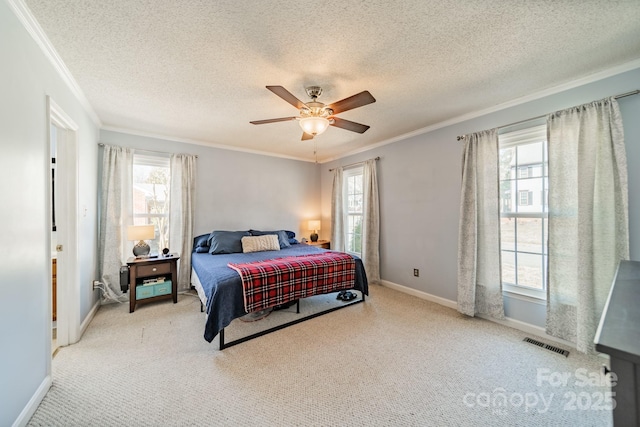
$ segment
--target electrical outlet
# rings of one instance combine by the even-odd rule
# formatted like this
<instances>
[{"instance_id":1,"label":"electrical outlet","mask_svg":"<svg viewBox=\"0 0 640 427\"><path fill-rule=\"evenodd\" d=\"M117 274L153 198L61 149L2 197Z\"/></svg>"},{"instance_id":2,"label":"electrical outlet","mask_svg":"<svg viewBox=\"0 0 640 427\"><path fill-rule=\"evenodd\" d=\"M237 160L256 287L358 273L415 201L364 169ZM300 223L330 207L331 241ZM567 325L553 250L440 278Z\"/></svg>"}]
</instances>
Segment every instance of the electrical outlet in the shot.
<instances>
[{"instance_id":1,"label":"electrical outlet","mask_svg":"<svg viewBox=\"0 0 640 427\"><path fill-rule=\"evenodd\" d=\"M419 269L413 269L413 274L415 277L419 277Z\"/></svg>"},{"instance_id":2,"label":"electrical outlet","mask_svg":"<svg viewBox=\"0 0 640 427\"><path fill-rule=\"evenodd\" d=\"M93 280L92 283L92 290L96 290L98 285L100 284L100 281L96 280Z\"/></svg>"}]
</instances>

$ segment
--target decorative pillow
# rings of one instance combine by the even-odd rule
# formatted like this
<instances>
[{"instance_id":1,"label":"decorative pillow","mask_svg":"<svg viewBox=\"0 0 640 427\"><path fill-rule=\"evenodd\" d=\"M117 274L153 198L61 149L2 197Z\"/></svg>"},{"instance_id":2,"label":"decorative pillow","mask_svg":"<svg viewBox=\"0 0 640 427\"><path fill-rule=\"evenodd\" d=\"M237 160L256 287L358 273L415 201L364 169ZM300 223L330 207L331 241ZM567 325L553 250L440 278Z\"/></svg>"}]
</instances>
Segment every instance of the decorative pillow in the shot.
<instances>
[{"instance_id":1,"label":"decorative pillow","mask_svg":"<svg viewBox=\"0 0 640 427\"><path fill-rule=\"evenodd\" d=\"M214 254L212 255L219 254L242 253L242 244L241 239L245 236L250 236L249 231L214 231L209 235L208 242L210 248L208 253Z\"/></svg>"},{"instance_id":2,"label":"decorative pillow","mask_svg":"<svg viewBox=\"0 0 640 427\"><path fill-rule=\"evenodd\" d=\"M267 235L253 236L246 236L241 238L243 253L266 251L280 250L280 246L278 240L278 236L274 234L265 234Z\"/></svg>"},{"instance_id":3,"label":"decorative pillow","mask_svg":"<svg viewBox=\"0 0 640 427\"><path fill-rule=\"evenodd\" d=\"M290 246L291 244L289 241L288 233L284 230L273 231L269 231L249 230L252 236L273 235L278 235L279 246L281 250L282 249Z\"/></svg>"},{"instance_id":4,"label":"decorative pillow","mask_svg":"<svg viewBox=\"0 0 640 427\"><path fill-rule=\"evenodd\" d=\"M201 235L194 238L194 245L193 243L194 252L199 253L205 253L209 251L208 239L210 235L211 234L203 234L205 235Z\"/></svg>"}]
</instances>

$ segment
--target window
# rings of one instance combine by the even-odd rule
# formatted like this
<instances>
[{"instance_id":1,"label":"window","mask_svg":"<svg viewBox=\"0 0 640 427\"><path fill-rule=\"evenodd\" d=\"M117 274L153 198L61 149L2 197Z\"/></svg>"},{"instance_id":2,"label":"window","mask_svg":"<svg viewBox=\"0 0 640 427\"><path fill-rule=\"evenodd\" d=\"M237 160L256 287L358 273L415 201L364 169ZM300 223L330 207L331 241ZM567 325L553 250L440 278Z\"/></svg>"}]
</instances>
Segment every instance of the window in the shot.
<instances>
[{"instance_id":1,"label":"window","mask_svg":"<svg viewBox=\"0 0 640 427\"><path fill-rule=\"evenodd\" d=\"M153 224L155 228L155 239L147 242L151 248L151 253L159 253L163 248L168 247L169 231L170 161L168 157L155 156L134 154L133 167L133 218L134 225L142 225Z\"/></svg>"},{"instance_id":2,"label":"window","mask_svg":"<svg viewBox=\"0 0 640 427\"><path fill-rule=\"evenodd\" d=\"M543 125L504 134L499 136L501 235L501 257L503 289L513 292L546 299L548 212L547 200L548 188L546 126Z\"/></svg>"},{"instance_id":3,"label":"window","mask_svg":"<svg viewBox=\"0 0 640 427\"><path fill-rule=\"evenodd\" d=\"M525 166L527 167L519 167L518 170L518 178L527 178L531 176L531 167L529 166Z\"/></svg>"},{"instance_id":4,"label":"window","mask_svg":"<svg viewBox=\"0 0 640 427\"><path fill-rule=\"evenodd\" d=\"M522 206L527 206L532 204L532 192L527 190L520 190L519 193L519 205Z\"/></svg>"},{"instance_id":5,"label":"window","mask_svg":"<svg viewBox=\"0 0 640 427\"><path fill-rule=\"evenodd\" d=\"M345 224L346 228L345 249L348 252L361 255L362 249L362 233L363 211L364 196L363 191L363 167L348 169L344 171L345 207Z\"/></svg>"}]
</instances>

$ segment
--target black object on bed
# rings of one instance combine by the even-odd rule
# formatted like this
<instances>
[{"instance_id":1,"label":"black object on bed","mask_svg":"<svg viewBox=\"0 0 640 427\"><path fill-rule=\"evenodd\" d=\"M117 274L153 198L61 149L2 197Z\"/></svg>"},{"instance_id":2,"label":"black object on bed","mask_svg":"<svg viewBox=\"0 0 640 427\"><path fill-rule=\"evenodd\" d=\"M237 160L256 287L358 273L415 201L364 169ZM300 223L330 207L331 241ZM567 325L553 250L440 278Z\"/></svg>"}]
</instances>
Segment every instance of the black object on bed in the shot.
<instances>
[{"instance_id":1,"label":"black object on bed","mask_svg":"<svg viewBox=\"0 0 640 427\"><path fill-rule=\"evenodd\" d=\"M230 324L232 320L246 315L241 277L237 272L228 266L229 263L244 263L267 260L291 256L298 256L326 252L326 250L303 244L292 244L277 251L269 251L246 253L221 253L213 255L199 248L205 247L206 243L205 236L199 236L194 239L194 251L192 255L192 263L193 273L192 282L198 290L200 298L205 305L207 316L204 337L209 343L220 333L220 349L222 349L300 322L356 303L363 302L368 292L368 284L362 260L354 255L356 272L354 289L362 292L362 298L328 310L301 318L253 335L228 343L224 343L224 328Z\"/></svg>"}]
</instances>

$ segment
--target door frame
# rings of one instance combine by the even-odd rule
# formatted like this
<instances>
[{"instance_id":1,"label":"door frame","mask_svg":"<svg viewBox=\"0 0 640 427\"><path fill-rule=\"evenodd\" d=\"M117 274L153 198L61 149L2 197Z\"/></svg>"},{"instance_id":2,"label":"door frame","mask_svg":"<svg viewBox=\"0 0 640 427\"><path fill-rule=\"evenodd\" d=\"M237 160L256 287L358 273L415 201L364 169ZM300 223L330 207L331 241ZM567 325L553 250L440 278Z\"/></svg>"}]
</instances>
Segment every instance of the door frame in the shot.
<instances>
[{"instance_id":1,"label":"door frame","mask_svg":"<svg viewBox=\"0 0 640 427\"><path fill-rule=\"evenodd\" d=\"M51 129L52 124L57 127L56 180L56 206L57 244L63 245L63 251L57 253L57 340L58 346L64 346L78 341L80 334L80 289L78 263L78 193L78 127L72 119L55 103L51 97L47 96L47 137L49 149L47 153L47 168L50 168L50 157L52 140ZM50 336L52 332L52 291L50 281L47 286L49 298L48 328ZM49 192L51 194L52 185L49 173L47 172ZM49 213L48 218L48 231L52 229L52 219ZM51 203L49 199L49 212L51 212ZM51 264L49 253L47 263Z\"/></svg>"}]
</instances>

